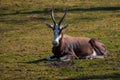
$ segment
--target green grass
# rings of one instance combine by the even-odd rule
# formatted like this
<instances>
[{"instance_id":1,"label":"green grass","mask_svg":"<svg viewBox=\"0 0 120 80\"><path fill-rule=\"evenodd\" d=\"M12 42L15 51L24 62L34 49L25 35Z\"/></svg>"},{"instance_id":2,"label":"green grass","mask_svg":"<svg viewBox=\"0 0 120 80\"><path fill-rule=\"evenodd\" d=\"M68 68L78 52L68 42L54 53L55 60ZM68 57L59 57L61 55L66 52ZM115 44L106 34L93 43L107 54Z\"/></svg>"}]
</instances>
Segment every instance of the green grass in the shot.
<instances>
[{"instance_id":1,"label":"green grass","mask_svg":"<svg viewBox=\"0 0 120 80\"><path fill-rule=\"evenodd\" d=\"M81 80L85 79L90 80L96 79L107 80L115 80L115 79L119 80L120 78L120 0L50 0L0 0L0 80L55 80L59 79L66 80ZM55 61L53 62L49 61L45 61L44 58L46 58L52 55L51 49L52 47L51 40L52 42L53 33L50 29L46 27L45 22L51 23L52 25L52 22L50 18L50 11L53 7L57 10L55 15L58 22L59 20L63 14L63 10L67 7L68 7L68 13L63 23L64 24L69 24L69 26L65 31L64 33L73 36L81 36L94 37L98 39L104 43L107 47L108 51L108 58L106 59L102 59L88 60L84 59L78 60L74 60L74 62L59 62Z\"/></svg>"}]
</instances>

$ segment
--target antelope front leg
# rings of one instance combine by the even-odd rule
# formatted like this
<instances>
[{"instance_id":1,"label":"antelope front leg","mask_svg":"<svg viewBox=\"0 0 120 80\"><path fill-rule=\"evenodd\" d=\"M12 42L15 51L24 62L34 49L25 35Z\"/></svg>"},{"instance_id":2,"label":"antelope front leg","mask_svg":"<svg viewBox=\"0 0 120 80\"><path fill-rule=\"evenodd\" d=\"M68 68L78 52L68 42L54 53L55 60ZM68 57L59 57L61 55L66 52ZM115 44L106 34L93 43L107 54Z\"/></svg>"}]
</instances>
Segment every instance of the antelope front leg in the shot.
<instances>
[{"instance_id":1,"label":"antelope front leg","mask_svg":"<svg viewBox=\"0 0 120 80\"><path fill-rule=\"evenodd\" d=\"M65 55L61 57L60 56L60 61L68 61L72 60L72 55L68 54L66 55Z\"/></svg>"},{"instance_id":2,"label":"antelope front leg","mask_svg":"<svg viewBox=\"0 0 120 80\"><path fill-rule=\"evenodd\" d=\"M71 52L67 52L69 53L67 54L62 57L60 57L60 61L69 61L75 59L79 59L76 54L72 51L73 52L69 51Z\"/></svg>"}]
</instances>

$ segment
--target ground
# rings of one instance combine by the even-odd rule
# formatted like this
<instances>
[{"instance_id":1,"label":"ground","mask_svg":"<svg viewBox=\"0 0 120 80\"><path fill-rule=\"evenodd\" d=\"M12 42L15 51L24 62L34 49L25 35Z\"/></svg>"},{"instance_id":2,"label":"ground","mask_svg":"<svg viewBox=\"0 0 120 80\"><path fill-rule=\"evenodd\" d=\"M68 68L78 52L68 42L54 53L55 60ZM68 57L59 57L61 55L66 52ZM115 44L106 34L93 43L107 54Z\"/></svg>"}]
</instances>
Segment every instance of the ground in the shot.
<instances>
[{"instance_id":1,"label":"ground","mask_svg":"<svg viewBox=\"0 0 120 80\"><path fill-rule=\"evenodd\" d=\"M0 80L58 80L56 79L65 80L84 80L82 79L89 80L98 79L111 80L120 79L120 0L50 0L0 0ZM53 55L52 54L51 50L52 46L51 42L53 37L53 33L51 29L47 28L47 27L44 22L52 23L50 16L50 10L55 7L55 16L57 21L59 21L63 14L63 9L64 11L66 7L68 8L68 12L65 19L64 20L63 24L67 24L70 26L63 32L66 34L73 36L79 36L94 37L98 39L106 45L108 52L108 58L106 59L95 59L91 60L87 59L83 59L71 61L70 62L46 61L47 56L48 57Z\"/></svg>"}]
</instances>

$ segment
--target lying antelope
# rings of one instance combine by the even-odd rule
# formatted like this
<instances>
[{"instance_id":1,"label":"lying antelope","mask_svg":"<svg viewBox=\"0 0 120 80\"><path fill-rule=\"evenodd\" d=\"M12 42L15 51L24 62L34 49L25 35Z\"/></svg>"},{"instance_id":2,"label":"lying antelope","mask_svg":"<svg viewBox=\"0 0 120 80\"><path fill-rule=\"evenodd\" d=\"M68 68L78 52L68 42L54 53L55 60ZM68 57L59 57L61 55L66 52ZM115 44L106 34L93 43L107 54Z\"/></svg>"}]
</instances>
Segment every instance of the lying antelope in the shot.
<instances>
[{"instance_id":1,"label":"lying antelope","mask_svg":"<svg viewBox=\"0 0 120 80\"><path fill-rule=\"evenodd\" d=\"M72 59L87 58L93 59L94 58L103 58L107 57L107 54L106 49L104 44L100 42L96 39L95 38L81 37L72 37L68 35L63 34L63 30L66 28L67 28L68 25L66 25L62 26L61 24L66 15L67 10L65 10L64 14L60 21L58 22L60 23L56 23L56 21L54 17L54 10L52 9L51 17L54 24L55 25L51 25L47 23L46 24L47 26L53 30L54 34L54 38L52 42L53 46L52 51L54 55L48 58L48 60L52 60L50 61L54 60L67 61Z\"/></svg>"}]
</instances>

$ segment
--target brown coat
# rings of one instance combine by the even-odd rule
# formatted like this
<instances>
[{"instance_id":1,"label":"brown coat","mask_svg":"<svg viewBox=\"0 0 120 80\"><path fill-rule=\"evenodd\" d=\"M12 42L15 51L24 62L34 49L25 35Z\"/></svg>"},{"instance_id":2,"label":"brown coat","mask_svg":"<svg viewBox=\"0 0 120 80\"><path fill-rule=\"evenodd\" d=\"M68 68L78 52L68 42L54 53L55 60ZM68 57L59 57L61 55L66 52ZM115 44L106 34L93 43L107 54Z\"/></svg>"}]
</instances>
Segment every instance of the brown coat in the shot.
<instances>
[{"instance_id":1,"label":"brown coat","mask_svg":"<svg viewBox=\"0 0 120 80\"><path fill-rule=\"evenodd\" d=\"M60 45L56 47L54 45L52 51L54 55L58 58L63 56L69 54L73 55L75 58L85 58L85 57L90 55L93 54L93 49L95 48L99 50L99 53L105 55L103 53L105 52L106 54L106 50L103 46L103 43L98 42L96 39L92 39L85 37L72 37L67 35L63 35L62 39L60 41Z\"/></svg>"}]
</instances>

